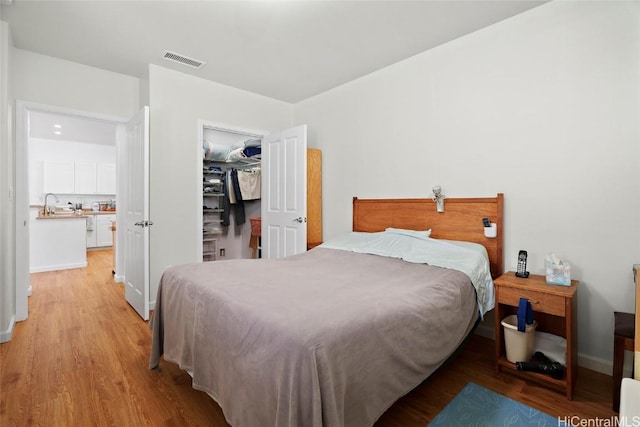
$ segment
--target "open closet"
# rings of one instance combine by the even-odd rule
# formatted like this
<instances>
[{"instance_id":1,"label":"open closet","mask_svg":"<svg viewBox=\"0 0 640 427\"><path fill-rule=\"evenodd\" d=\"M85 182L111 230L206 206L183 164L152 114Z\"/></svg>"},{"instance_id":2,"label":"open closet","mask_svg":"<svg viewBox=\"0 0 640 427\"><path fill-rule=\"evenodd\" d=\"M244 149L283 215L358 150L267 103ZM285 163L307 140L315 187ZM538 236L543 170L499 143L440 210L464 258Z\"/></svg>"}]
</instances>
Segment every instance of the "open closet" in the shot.
<instances>
[{"instance_id":1,"label":"open closet","mask_svg":"<svg viewBox=\"0 0 640 427\"><path fill-rule=\"evenodd\" d=\"M212 261L218 259L235 259L252 257L249 246L251 230L249 218L260 217L261 152L261 143L262 135L205 126L202 133L202 261ZM239 176L244 184L248 183L254 187L249 188L249 195L245 190L244 197L236 197L236 192L239 188Z\"/></svg>"},{"instance_id":2,"label":"open closet","mask_svg":"<svg viewBox=\"0 0 640 427\"><path fill-rule=\"evenodd\" d=\"M259 131L250 131L201 122L201 177L198 187L202 194L202 221L200 225L202 232L201 261L266 257L275 258L303 251L322 243L321 150L306 148L306 126L271 134ZM297 137L291 137L292 130Z\"/></svg>"}]
</instances>

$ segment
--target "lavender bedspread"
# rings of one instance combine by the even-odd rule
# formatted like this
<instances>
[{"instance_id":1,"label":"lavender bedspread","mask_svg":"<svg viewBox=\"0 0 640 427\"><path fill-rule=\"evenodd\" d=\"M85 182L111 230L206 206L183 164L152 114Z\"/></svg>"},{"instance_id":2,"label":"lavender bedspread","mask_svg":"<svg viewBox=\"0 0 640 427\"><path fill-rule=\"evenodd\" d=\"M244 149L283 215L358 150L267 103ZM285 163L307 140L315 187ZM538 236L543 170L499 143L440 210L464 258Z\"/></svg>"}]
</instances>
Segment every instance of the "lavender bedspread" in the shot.
<instances>
[{"instance_id":1,"label":"lavender bedspread","mask_svg":"<svg viewBox=\"0 0 640 427\"><path fill-rule=\"evenodd\" d=\"M466 274L453 270L407 262L397 259L324 248L317 248L306 253L278 260L238 260L182 265L167 269L162 277L151 322L152 334L151 368L157 367L161 356L192 373L194 388L207 392L219 403L229 423L236 427L275 426L371 426L387 408L431 374L458 346L470 330L478 316L475 290Z\"/></svg>"}]
</instances>

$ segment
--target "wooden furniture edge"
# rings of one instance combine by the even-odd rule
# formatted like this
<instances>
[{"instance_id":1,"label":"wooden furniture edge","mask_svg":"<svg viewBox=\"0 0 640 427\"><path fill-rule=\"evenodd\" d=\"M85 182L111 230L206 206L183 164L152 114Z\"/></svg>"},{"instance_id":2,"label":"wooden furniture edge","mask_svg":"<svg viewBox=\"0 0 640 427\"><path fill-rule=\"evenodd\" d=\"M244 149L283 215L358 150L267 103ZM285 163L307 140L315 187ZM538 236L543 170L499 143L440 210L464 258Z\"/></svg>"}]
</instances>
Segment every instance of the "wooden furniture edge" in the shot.
<instances>
[{"instance_id":1,"label":"wooden furniture edge","mask_svg":"<svg viewBox=\"0 0 640 427\"><path fill-rule=\"evenodd\" d=\"M572 400L576 384L578 368L577 351L577 291L580 281L576 280L571 280L572 286L552 285L547 284L544 275L531 275L525 279L516 277L513 271L508 271L493 281L496 285L495 292L494 327L495 341L494 345L495 357L495 369L498 374L502 368L507 368L510 372L514 372L519 375L564 391L567 399ZM506 359L503 352L504 344L504 333L501 323L503 315L500 305L511 305L501 303L500 291L503 287L507 288L527 290L563 298L565 306L563 321L568 356L567 371L564 379L556 380L546 375L529 372L519 372L514 364ZM553 317L558 315L546 314Z\"/></svg>"},{"instance_id":2,"label":"wooden furniture edge","mask_svg":"<svg viewBox=\"0 0 640 427\"><path fill-rule=\"evenodd\" d=\"M323 240L322 195L322 150L314 148L307 148L307 170L306 174L307 178L307 192L306 196L307 204L307 247L315 247Z\"/></svg>"},{"instance_id":3,"label":"wooden furniture edge","mask_svg":"<svg viewBox=\"0 0 640 427\"><path fill-rule=\"evenodd\" d=\"M634 355L634 366L636 367L634 370L634 377L636 380L640 380L640 312L638 311L640 308L640 264L636 264L633 268L635 281L635 325L634 344L635 348Z\"/></svg>"},{"instance_id":4,"label":"wooden furniture edge","mask_svg":"<svg viewBox=\"0 0 640 427\"><path fill-rule=\"evenodd\" d=\"M441 213L436 212L435 204L431 198L400 198L378 199L361 199L353 196L352 205L352 231L359 231L370 232L382 231L388 227L404 228L418 230L432 229L432 237L442 239L468 241L482 244L487 250L491 264L492 275L495 279L504 272L503 240L504 232L504 193L498 193L495 197L445 198L445 211ZM484 229L481 221L483 217L488 217L490 221L497 224L497 238L484 237Z\"/></svg>"},{"instance_id":5,"label":"wooden furniture edge","mask_svg":"<svg viewBox=\"0 0 640 427\"><path fill-rule=\"evenodd\" d=\"M527 278L518 278L513 271L509 271L494 280L494 282L502 283L503 282L507 283L508 278L508 286L515 289L532 290L542 292L553 295L569 298L573 298L574 295L580 282L577 280L571 280L571 286L557 285L552 285L546 284L545 276L541 275L532 274ZM535 279L545 281L544 286L543 286L531 279Z\"/></svg>"}]
</instances>

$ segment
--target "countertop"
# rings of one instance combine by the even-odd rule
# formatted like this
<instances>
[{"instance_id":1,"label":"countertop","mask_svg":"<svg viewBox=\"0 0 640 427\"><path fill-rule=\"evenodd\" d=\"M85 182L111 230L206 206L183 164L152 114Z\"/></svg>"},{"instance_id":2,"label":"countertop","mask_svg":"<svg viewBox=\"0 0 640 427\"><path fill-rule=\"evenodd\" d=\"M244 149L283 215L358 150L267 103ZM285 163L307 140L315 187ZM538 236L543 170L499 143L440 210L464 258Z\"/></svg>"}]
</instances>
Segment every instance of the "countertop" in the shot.
<instances>
[{"instance_id":1,"label":"countertop","mask_svg":"<svg viewBox=\"0 0 640 427\"><path fill-rule=\"evenodd\" d=\"M53 215L42 216L41 211L43 209L43 205L30 205L30 208L38 208L38 214L37 219L58 219L59 217L66 218L72 216L72 217L85 218L90 215L114 215L118 212L116 210L106 211L102 211L82 210L82 213L78 215L72 214L71 212L60 214L60 213Z\"/></svg>"},{"instance_id":2,"label":"countertop","mask_svg":"<svg viewBox=\"0 0 640 427\"><path fill-rule=\"evenodd\" d=\"M72 212L57 213L52 215L42 215L40 210L36 219L62 219L85 218L85 220L88 216L109 215L115 215L117 211L89 211L83 210L82 212L77 214Z\"/></svg>"},{"instance_id":3,"label":"countertop","mask_svg":"<svg viewBox=\"0 0 640 427\"><path fill-rule=\"evenodd\" d=\"M115 210L111 211L99 211L83 210L82 213L84 215L115 215L116 213L116 211Z\"/></svg>"},{"instance_id":4,"label":"countertop","mask_svg":"<svg viewBox=\"0 0 640 427\"><path fill-rule=\"evenodd\" d=\"M36 219L41 220L48 220L69 219L84 219L88 218L88 215L82 214L76 214L71 213L67 214L62 214L46 215L39 214L36 218Z\"/></svg>"}]
</instances>

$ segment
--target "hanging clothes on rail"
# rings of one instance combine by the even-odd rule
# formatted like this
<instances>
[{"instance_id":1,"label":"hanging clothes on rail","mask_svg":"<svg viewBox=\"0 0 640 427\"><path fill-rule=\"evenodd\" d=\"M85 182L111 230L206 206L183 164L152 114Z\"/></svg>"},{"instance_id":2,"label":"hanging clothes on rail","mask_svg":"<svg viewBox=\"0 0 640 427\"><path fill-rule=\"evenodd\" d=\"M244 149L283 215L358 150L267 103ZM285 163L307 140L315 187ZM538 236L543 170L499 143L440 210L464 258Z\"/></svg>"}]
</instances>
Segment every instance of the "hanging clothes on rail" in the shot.
<instances>
[{"instance_id":1,"label":"hanging clothes on rail","mask_svg":"<svg viewBox=\"0 0 640 427\"><path fill-rule=\"evenodd\" d=\"M261 198L261 169L255 169L251 170L238 170L238 180L241 193L243 200L257 200Z\"/></svg>"},{"instance_id":2,"label":"hanging clothes on rail","mask_svg":"<svg viewBox=\"0 0 640 427\"><path fill-rule=\"evenodd\" d=\"M231 172L230 170L226 172L227 181L226 179L226 189L228 192L229 201L232 205L236 203L235 190L234 190L231 176Z\"/></svg>"},{"instance_id":3,"label":"hanging clothes on rail","mask_svg":"<svg viewBox=\"0 0 640 427\"><path fill-rule=\"evenodd\" d=\"M246 222L246 217L244 203L238 180L238 172L236 169L232 169L224 174L222 178L222 185L224 192L222 203L222 207L223 211L221 215L222 225L226 226L230 225L232 211L235 218L235 223L238 227Z\"/></svg>"},{"instance_id":4,"label":"hanging clothes on rail","mask_svg":"<svg viewBox=\"0 0 640 427\"><path fill-rule=\"evenodd\" d=\"M230 221L231 205L229 195L228 176L228 172L222 175L221 179L223 191L223 195L220 208L222 209L221 216L221 221L222 219L221 225L226 227L230 225Z\"/></svg>"},{"instance_id":5,"label":"hanging clothes on rail","mask_svg":"<svg viewBox=\"0 0 640 427\"><path fill-rule=\"evenodd\" d=\"M235 195L235 204L232 204L235 218L236 225L241 225L246 222L244 204L240 187L238 179L238 172L236 169L232 169L230 174L231 176L231 181L234 197Z\"/></svg>"}]
</instances>

